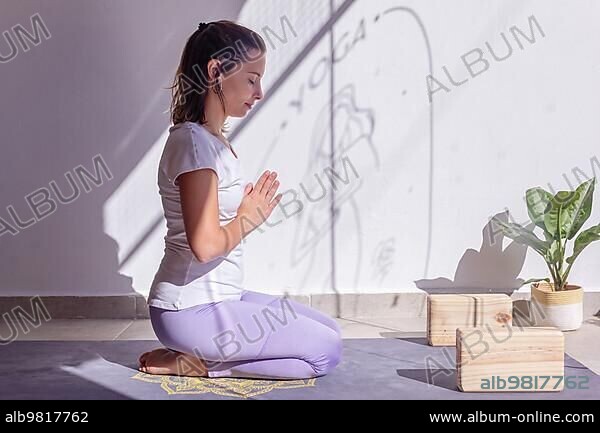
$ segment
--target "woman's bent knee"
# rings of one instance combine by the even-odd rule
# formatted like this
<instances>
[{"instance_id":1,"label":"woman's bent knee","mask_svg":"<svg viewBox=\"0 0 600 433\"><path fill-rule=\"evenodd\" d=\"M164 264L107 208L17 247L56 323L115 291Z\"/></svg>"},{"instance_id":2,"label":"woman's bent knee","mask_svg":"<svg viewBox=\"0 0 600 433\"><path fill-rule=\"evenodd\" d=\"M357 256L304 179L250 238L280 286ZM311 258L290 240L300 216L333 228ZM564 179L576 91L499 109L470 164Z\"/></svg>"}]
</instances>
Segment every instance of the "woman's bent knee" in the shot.
<instances>
[{"instance_id":1,"label":"woman's bent knee","mask_svg":"<svg viewBox=\"0 0 600 433\"><path fill-rule=\"evenodd\" d=\"M314 354L311 358L307 360L311 365L315 372L315 376L322 376L330 373L341 361L342 357L343 343L341 337L334 331L328 333L327 337L323 340L322 350L318 353Z\"/></svg>"}]
</instances>

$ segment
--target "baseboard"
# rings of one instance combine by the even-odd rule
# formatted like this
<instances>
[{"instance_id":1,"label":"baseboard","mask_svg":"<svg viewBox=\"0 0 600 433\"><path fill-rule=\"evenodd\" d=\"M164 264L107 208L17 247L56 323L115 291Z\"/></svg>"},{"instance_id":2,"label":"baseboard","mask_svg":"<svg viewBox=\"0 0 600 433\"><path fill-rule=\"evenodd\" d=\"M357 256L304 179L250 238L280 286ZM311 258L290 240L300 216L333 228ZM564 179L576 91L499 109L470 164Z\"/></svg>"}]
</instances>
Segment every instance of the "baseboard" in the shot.
<instances>
[{"instance_id":1,"label":"baseboard","mask_svg":"<svg viewBox=\"0 0 600 433\"><path fill-rule=\"evenodd\" d=\"M131 295L109 296L37 296L33 297L13 296L0 297L0 315L10 314L20 310L22 315L27 314L31 316L37 315L43 317L49 317L55 319L141 319L148 318L148 312L146 299L137 293Z\"/></svg>"},{"instance_id":2,"label":"baseboard","mask_svg":"<svg viewBox=\"0 0 600 433\"><path fill-rule=\"evenodd\" d=\"M39 296L35 297L13 296L0 297L0 315L11 314L18 310L23 314L45 316L56 319L147 319L149 315L146 299L140 294L116 296ZM331 294L291 295L289 298L323 312L332 317L351 318L386 317L396 317L417 318L426 316L426 292L403 292L401 293L364 294ZM600 316L600 292L585 292L584 297L584 317ZM529 293L514 293L511 297L515 300L529 300Z\"/></svg>"}]
</instances>

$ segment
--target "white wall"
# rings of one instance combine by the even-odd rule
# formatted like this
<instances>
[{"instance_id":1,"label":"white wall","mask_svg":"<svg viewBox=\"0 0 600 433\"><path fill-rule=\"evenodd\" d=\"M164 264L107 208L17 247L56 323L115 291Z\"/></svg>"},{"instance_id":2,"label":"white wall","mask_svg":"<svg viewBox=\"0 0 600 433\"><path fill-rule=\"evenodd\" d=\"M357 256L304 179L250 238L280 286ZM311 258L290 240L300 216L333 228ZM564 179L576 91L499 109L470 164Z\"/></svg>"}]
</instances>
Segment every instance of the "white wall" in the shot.
<instances>
[{"instance_id":1,"label":"white wall","mask_svg":"<svg viewBox=\"0 0 600 433\"><path fill-rule=\"evenodd\" d=\"M508 208L519 223L528 219L522 193L533 185L563 189L576 182L571 170L577 166L588 176L600 174L600 163L591 164L598 148L600 104L595 79L600 71L599 32L600 5L593 1L357 1L348 3L331 29L315 40L331 13L328 0L295 1L199 2L124 2L12 2L3 1L0 32L19 23L30 30L29 17L39 12L53 37L0 65L2 116L0 122L4 165L0 175L0 217L10 221L9 204L25 219L33 217L24 197L55 180L66 195L70 189L63 175L81 164L93 173L93 157L101 154L113 177L31 226L0 237L0 295L105 294L147 293L162 252L165 229L156 184L156 169L168 125L168 92L162 89L170 83L185 39L200 20L235 18L259 31L267 26L282 35L280 18L286 16L297 33L285 42L275 40L268 55L265 84L269 94L248 119L237 121L233 141L250 182L266 168L280 172L281 191L295 189L304 210L288 219L281 208L275 211L263 233L255 232L245 244L246 287L272 293L348 293L411 292L446 287L501 289L519 286L518 278L540 277L546 273L542 259L517 245L482 243L488 218ZM590 290L600 289L600 244L591 246L577 261L570 279ZM327 185L324 169L331 168L344 177L343 158L347 158L349 183L337 182L338 190L311 204L301 186L313 197L319 192L315 174ZM472 79L460 56L480 47L490 69ZM510 30L514 25L529 34L529 17L534 16L546 35L519 48ZM493 61L485 42L502 54L502 32L507 34L514 51L504 62ZM430 105L425 78L430 74L452 90L436 92ZM442 69L444 65L456 80L469 79L460 87L451 86ZM587 226L600 222L597 202ZM333 76L329 59L332 45L337 47ZM340 213L332 232L332 201ZM9 48L0 37L0 54L7 55Z\"/></svg>"},{"instance_id":2,"label":"white wall","mask_svg":"<svg viewBox=\"0 0 600 433\"><path fill-rule=\"evenodd\" d=\"M22 221L34 216L24 197L40 188L51 189L50 182L55 181L65 196L74 192L64 176L80 164L94 175L93 157L100 154L112 176L86 193L78 181L79 197L68 204L57 204L56 210L16 235L6 234L0 237L0 295L109 295L147 292L163 250L164 223L156 183L156 169L168 122L169 91L164 89L171 84L186 38L196 29L198 22L224 18L236 19L242 1L221 2L182 0L167 2L157 0L99 1L1 1L0 34L19 24L32 33L31 16L39 15L52 36L26 51L21 50L10 62L0 63L2 169L0 173L0 217L12 221L6 208L12 204ZM11 51L6 39L0 36L0 54L7 58Z\"/></svg>"},{"instance_id":3,"label":"white wall","mask_svg":"<svg viewBox=\"0 0 600 433\"><path fill-rule=\"evenodd\" d=\"M251 181L266 168L279 171L283 190L296 190L305 210L290 218L278 209L271 218L276 226L252 236L246 245L247 283L251 289L275 292L310 293L396 292L450 288L507 290L518 287L525 278L547 276L543 259L506 239L491 244L486 226L490 218L508 208L518 222L528 222L523 196L526 189L536 185L559 190L578 183L571 171L577 167L587 176L600 175L598 148L600 101L594 88L600 67L598 18L600 6L594 1L371 1L357 0L333 24L333 44L337 49L333 73L326 58L330 55L330 34L324 36L306 58L290 59L289 50L298 55L293 36L286 47L271 54L277 72L292 64L285 78L235 138ZM303 24L314 22L308 11L297 11L291 2L279 2L271 14L257 13L263 1L246 2L240 20L254 26L270 18L271 24L289 13L301 39ZM341 176L346 173L339 161L346 156L360 175L349 169L350 183L333 194L331 186L322 201L310 203L300 185L319 190L315 174L327 182L324 169L331 166L332 155ZM600 243L591 246L578 260L569 280L592 290L600 288ZM460 57L480 48L489 66L474 64L473 78ZM450 89L433 93L430 105L426 78L429 74ZM513 51L503 62L494 60L485 43L489 43L499 58L508 54L501 35L505 33ZM534 27L535 41L527 42L513 27L531 36L530 17L534 17L540 28ZM333 76L335 127L330 122L331 72ZM445 65L455 81L469 80L455 88L442 70ZM600 222L597 204L586 227ZM332 201L340 214L332 230ZM466 58L468 63L477 59L477 51ZM336 144L331 152L331 130ZM283 201L294 201L292 192ZM290 213L299 206L289 205Z\"/></svg>"}]
</instances>

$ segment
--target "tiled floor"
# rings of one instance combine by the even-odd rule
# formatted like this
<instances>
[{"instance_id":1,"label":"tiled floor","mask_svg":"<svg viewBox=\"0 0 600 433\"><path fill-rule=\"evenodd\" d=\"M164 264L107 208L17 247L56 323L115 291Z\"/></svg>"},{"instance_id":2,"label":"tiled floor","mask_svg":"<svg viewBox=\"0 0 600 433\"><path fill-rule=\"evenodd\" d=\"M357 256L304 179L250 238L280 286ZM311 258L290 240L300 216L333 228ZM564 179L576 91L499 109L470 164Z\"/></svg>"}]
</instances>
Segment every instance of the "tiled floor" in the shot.
<instances>
[{"instance_id":1,"label":"tiled floor","mask_svg":"<svg viewBox=\"0 0 600 433\"><path fill-rule=\"evenodd\" d=\"M44 341L59 340L97 341L116 340L156 340L149 320L61 320L55 319L32 328L26 333L19 331L16 336L16 340L40 340ZM345 339L368 338L406 338L425 337L426 322L424 318L398 318L381 317L377 318L355 318L337 319ZM566 352L571 356L588 367L597 374L600 374L600 345L596 343L600 340L600 318L587 319L579 330L565 333L566 341ZM0 341L12 340L14 332L5 321L0 321Z\"/></svg>"}]
</instances>

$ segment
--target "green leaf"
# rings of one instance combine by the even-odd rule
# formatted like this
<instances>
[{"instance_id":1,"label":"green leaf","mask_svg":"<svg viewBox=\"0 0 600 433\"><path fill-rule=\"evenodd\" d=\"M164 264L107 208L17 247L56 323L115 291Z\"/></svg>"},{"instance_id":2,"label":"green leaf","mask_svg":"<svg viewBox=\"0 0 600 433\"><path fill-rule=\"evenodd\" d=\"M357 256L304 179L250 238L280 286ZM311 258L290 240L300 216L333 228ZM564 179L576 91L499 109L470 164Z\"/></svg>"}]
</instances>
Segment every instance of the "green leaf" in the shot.
<instances>
[{"instance_id":1,"label":"green leaf","mask_svg":"<svg viewBox=\"0 0 600 433\"><path fill-rule=\"evenodd\" d=\"M550 279L546 277L547 278L536 278L530 279L526 281L523 282L522 286L536 282L543 281L550 282Z\"/></svg>"},{"instance_id":2,"label":"green leaf","mask_svg":"<svg viewBox=\"0 0 600 433\"><path fill-rule=\"evenodd\" d=\"M566 232L566 236L568 239L572 239L591 215L593 195L596 177L591 179L581 184L576 190L578 195L572 204L573 208L573 219L571 223L567 228Z\"/></svg>"},{"instance_id":3,"label":"green leaf","mask_svg":"<svg viewBox=\"0 0 600 433\"><path fill-rule=\"evenodd\" d=\"M507 223L501 220L497 217L491 218L500 228L503 234L507 237L514 240L519 243L524 244L531 247L543 256L545 256L550 243L540 239L531 231L515 223Z\"/></svg>"},{"instance_id":4,"label":"green leaf","mask_svg":"<svg viewBox=\"0 0 600 433\"><path fill-rule=\"evenodd\" d=\"M553 241L554 241L554 237L548 232L545 229L544 232L544 236L546 241L550 243Z\"/></svg>"},{"instance_id":5,"label":"green leaf","mask_svg":"<svg viewBox=\"0 0 600 433\"><path fill-rule=\"evenodd\" d=\"M588 229L580 233L575 242L572 256L566 259L567 263L572 264L581 252L590 244L595 241L600 240L600 224Z\"/></svg>"},{"instance_id":6,"label":"green leaf","mask_svg":"<svg viewBox=\"0 0 600 433\"><path fill-rule=\"evenodd\" d=\"M545 258L548 263L558 263L560 260L560 249L559 251L560 243L556 240L552 240L549 247L546 252Z\"/></svg>"},{"instance_id":7,"label":"green leaf","mask_svg":"<svg viewBox=\"0 0 600 433\"><path fill-rule=\"evenodd\" d=\"M537 226L541 228L546 232L547 230L544 221L544 216L551 200L552 200L552 194L538 187L531 188L526 191L526 202L530 219Z\"/></svg>"},{"instance_id":8,"label":"green leaf","mask_svg":"<svg viewBox=\"0 0 600 433\"><path fill-rule=\"evenodd\" d=\"M576 191L559 191L551 200L547 211L544 216L544 222L546 229L555 239L559 239L559 221L560 223L560 237L561 239L566 237L568 231L572 225L575 217L575 204L580 193Z\"/></svg>"}]
</instances>

